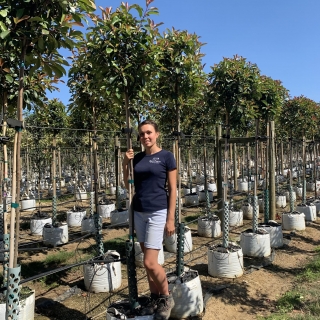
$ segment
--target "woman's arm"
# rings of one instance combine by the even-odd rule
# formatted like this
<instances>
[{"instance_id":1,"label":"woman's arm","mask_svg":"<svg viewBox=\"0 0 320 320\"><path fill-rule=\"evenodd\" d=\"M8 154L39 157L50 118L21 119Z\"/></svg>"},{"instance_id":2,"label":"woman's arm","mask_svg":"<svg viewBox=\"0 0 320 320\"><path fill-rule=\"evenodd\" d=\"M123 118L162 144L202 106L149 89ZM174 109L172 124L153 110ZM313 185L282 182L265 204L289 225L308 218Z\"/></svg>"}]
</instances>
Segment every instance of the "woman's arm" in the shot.
<instances>
[{"instance_id":1,"label":"woman's arm","mask_svg":"<svg viewBox=\"0 0 320 320\"><path fill-rule=\"evenodd\" d=\"M134 155L133 149L129 149L126 153L124 158L123 161L122 165L123 169L123 177L125 186L128 191L129 188L129 184L128 180L129 174L129 162L133 159Z\"/></svg>"},{"instance_id":2,"label":"woman's arm","mask_svg":"<svg viewBox=\"0 0 320 320\"><path fill-rule=\"evenodd\" d=\"M175 232L175 213L177 192L176 191L177 175L177 171L175 168L174 170L170 170L167 174L168 178L168 190L169 194L168 205L167 220L165 228L166 234L168 236L172 236Z\"/></svg>"}]
</instances>

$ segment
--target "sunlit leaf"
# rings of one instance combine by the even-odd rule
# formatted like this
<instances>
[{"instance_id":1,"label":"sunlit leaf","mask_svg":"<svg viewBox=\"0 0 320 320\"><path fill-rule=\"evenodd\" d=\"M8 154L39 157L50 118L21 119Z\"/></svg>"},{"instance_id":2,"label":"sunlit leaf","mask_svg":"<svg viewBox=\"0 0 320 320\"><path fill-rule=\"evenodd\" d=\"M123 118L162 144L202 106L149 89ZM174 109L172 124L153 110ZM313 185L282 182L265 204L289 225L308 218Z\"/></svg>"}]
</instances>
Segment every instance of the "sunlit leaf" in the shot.
<instances>
[{"instance_id":1,"label":"sunlit leaf","mask_svg":"<svg viewBox=\"0 0 320 320\"><path fill-rule=\"evenodd\" d=\"M8 31L4 31L0 33L0 38L4 39L5 38L10 34L10 30L6 30Z\"/></svg>"}]
</instances>

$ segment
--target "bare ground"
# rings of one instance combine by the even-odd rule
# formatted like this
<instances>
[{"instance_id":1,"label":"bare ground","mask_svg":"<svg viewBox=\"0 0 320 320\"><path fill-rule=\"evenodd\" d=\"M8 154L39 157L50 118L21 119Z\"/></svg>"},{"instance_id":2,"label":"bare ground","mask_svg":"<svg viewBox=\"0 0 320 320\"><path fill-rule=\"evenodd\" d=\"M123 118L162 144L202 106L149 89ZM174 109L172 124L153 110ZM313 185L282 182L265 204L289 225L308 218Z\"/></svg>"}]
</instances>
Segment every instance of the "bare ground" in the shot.
<instances>
[{"instance_id":1,"label":"bare ground","mask_svg":"<svg viewBox=\"0 0 320 320\"><path fill-rule=\"evenodd\" d=\"M258 316L266 316L275 311L277 299L287 291L292 288L295 275L301 271L303 267L315 254L314 249L320 244L320 222L309 222L305 231L293 233L283 231L286 238L284 247L275 250L274 260L269 266L261 267L261 259L245 258L244 276L234 279L221 279L208 276L207 255L207 248L214 243L220 243L222 239L214 239L198 237L196 224L191 224L193 247L193 252L185 255L185 266L199 272L205 305L205 311L199 318L206 320L257 319ZM86 292L83 283L83 273L81 267L73 268L71 272L61 272L55 282L50 284L40 281L27 282L28 286L35 289L36 295L36 320L57 319L61 320L68 319L106 319L106 310L112 302L128 298L126 264L122 262L122 286L114 292L94 294ZM78 251L83 248L88 248L95 244L95 239L91 237L79 242L79 228L71 228L69 232L71 241L62 247L54 248L33 253L21 253L19 262L24 263L37 261L41 262L48 255L56 251ZM110 229L108 218L104 222L103 241L128 234L127 228ZM42 245L41 237L31 236L28 230L21 230L21 243L26 243L30 246ZM148 293L147 283L143 269L137 268L138 289L139 293ZM232 229L230 233L230 239L239 240L241 231L250 228L252 222L244 219L244 226ZM169 271L175 270L175 255L166 254L165 269ZM192 216L200 210L195 208L184 213ZM23 219L29 220L31 212L22 214ZM62 212L72 205L71 204L58 209ZM83 204L88 208L88 202Z\"/></svg>"}]
</instances>

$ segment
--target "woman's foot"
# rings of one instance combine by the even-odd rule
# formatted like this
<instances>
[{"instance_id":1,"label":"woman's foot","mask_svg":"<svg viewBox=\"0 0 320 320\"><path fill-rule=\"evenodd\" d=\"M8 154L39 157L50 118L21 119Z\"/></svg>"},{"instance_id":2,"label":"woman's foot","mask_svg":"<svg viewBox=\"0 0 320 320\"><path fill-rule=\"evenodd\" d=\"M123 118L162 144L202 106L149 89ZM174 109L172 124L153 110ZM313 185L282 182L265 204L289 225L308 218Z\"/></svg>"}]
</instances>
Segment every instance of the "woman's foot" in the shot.
<instances>
[{"instance_id":1,"label":"woman's foot","mask_svg":"<svg viewBox=\"0 0 320 320\"><path fill-rule=\"evenodd\" d=\"M170 317L171 311L175 304L174 300L171 294L167 295L164 295L160 294L158 299L157 304L156 312L154 316L154 320L168 320Z\"/></svg>"},{"instance_id":2,"label":"woman's foot","mask_svg":"<svg viewBox=\"0 0 320 320\"><path fill-rule=\"evenodd\" d=\"M159 298L159 295L152 293L151 292L150 298L149 296L148 301L146 305L144 306L143 307L140 314L141 314L141 316L149 315L153 315L155 312L157 308L157 302Z\"/></svg>"}]
</instances>

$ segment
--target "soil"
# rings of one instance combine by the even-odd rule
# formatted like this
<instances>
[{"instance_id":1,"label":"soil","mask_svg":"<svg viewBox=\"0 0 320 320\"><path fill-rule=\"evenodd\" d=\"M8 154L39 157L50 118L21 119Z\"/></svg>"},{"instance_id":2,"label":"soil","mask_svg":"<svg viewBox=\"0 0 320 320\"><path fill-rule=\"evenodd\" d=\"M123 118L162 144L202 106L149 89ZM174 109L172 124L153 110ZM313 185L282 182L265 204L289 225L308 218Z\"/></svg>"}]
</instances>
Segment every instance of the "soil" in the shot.
<instances>
[{"instance_id":1,"label":"soil","mask_svg":"<svg viewBox=\"0 0 320 320\"><path fill-rule=\"evenodd\" d=\"M276 311L276 300L287 291L293 287L295 277L312 258L315 254L315 248L320 244L320 222L308 222L306 230L297 232L283 231L285 244L282 248L273 249L271 257L266 258L244 258L244 275L236 279L215 278L208 275L207 251L209 246L221 243L221 239L204 238L197 235L197 222L188 225L191 229L192 235L193 251L184 255L185 268L198 271L200 277L205 307L204 313L193 319L213 320L255 319L259 316L266 316ZM114 302L128 298L127 276L125 260L122 264L122 284L120 288L110 293L89 293L84 288L82 267L74 267L72 271L59 273L54 283L48 283L44 280L28 282L27 285L35 290L36 296L36 320L58 319L63 320L102 319L106 319L106 309ZM48 255L58 251L79 251L79 249L88 248L88 253L92 252L95 241L93 235L82 240L79 228L69 228L70 239L68 244L55 248L50 248L33 252L22 252L19 258L19 263L40 262ZM103 219L103 241L116 238L125 237L128 233L128 228L110 228L110 219ZM21 230L20 245L31 246L42 246L42 237L30 235L30 230ZM138 290L139 294L148 294L147 280L143 268L137 268ZM241 231L249 229L252 225L252 220L244 220L244 225L230 229L230 240L239 241ZM165 262L164 266L167 272L175 271L176 254L165 253ZM192 216L199 213L199 208L190 208L182 211L183 217ZM76 203L70 203L57 206L62 214ZM27 221L31 216L32 212L24 212L21 219ZM279 209L277 215L278 219L286 209ZM83 201L82 205L88 209L89 201ZM52 270L60 265L53 265Z\"/></svg>"}]
</instances>

